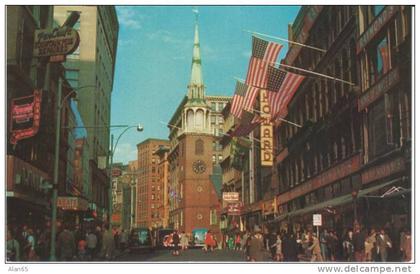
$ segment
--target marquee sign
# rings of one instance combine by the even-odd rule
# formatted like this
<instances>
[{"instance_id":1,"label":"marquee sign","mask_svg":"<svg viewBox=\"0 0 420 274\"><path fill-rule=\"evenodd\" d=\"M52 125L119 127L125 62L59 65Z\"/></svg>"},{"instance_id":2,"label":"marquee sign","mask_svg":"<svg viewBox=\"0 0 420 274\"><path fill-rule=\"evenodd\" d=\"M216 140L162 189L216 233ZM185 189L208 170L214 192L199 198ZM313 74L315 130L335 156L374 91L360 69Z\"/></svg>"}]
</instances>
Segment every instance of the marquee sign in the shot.
<instances>
[{"instance_id":1,"label":"marquee sign","mask_svg":"<svg viewBox=\"0 0 420 274\"><path fill-rule=\"evenodd\" d=\"M89 208L89 204L88 201L79 197L63 196L57 198L57 207L62 209L63 210L85 211Z\"/></svg>"},{"instance_id":2,"label":"marquee sign","mask_svg":"<svg viewBox=\"0 0 420 274\"><path fill-rule=\"evenodd\" d=\"M35 30L35 37L33 55L36 57L49 57L53 56L55 60L57 56L66 55L70 54L76 50L79 44L80 40L79 35L77 31L71 28L67 27L60 27L62 28L47 29Z\"/></svg>"},{"instance_id":3,"label":"marquee sign","mask_svg":"<svg viewBox=\"0 0 420 274\"><path fill-rule=\"evenodd\" d=\"M42 92L41 90L35 90L33 95L12 99L11 104L11 121L10 126L11 136L10 140L11 144L17 144L18 141L24 139L29 138L37 134L39 127L40 123Z\"/></svg>"}]
</instances>

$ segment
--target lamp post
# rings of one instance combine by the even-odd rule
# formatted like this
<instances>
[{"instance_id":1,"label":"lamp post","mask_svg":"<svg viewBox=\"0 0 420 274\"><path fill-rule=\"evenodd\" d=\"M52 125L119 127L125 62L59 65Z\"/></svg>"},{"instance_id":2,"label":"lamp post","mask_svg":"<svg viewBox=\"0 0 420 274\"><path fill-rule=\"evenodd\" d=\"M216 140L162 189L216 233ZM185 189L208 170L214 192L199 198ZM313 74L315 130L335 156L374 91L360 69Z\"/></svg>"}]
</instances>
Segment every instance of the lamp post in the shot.
<instances>
[{"instance_id":1,"label":"lamp post","mask_svg":"<svg viewBox=\"0 0 420 274\"><path fill-rule=\"evenodd\" d=\"M112 214L113 210L112 195L112 186L113 188L112 173L113 159L114 153L119 141L123 134L127 132L128 130L132 128L136 128L138 132L142 132L144 127L139 124L135 126L126 126L126 127L117 138L115 145L113 144L114 136L115 135L111 134L110 156L109 173L109 215L108 219L110 226L109 224L109 229L112 230Z\"/></svg>"},{"instance_id":2,"label":"lamp post","mask_svg":"<svg viewBox=\"0 0 420 274\"><path fill-rule=\"evenodd\" d=\"M56 250L55 241L56 231L57 209L58 186L59 166L60 142L61 124L61 114L63 106L65 102L71 95L84 88L95 87L97 86L90 85L84 86L74 89L69 93L62 99L62 93L63 79L61 75L58 80L58 85L56 105L56 114L55 137L54 162L53 177L52 187L51 210L51 229L50 260L55 262L56 258Z\"/></svg>"}]
</instances>

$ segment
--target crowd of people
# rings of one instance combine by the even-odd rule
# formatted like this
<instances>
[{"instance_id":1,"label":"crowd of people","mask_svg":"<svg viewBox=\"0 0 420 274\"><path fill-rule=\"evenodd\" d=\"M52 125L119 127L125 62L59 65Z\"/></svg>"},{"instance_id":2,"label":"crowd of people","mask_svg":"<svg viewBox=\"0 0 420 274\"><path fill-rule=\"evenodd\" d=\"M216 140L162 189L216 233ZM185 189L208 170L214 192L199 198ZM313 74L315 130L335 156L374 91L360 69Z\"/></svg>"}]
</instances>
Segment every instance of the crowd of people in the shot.
<instances>
[{"instance_id":1,"label":"crowd of people","mask_svg":"<svg viewBox=\"0 0 420 274\"><path fill-rule=\"evenodd\" d=\"M109 224L99 225L93 228L81 230L79 225L72 226L65 223L59 226L55 244L56 250L56 260L63 261L81 261L104 260L112 260L118 251L123 251L127 248L129 235L124 229L114 229L110 230ZM43 228L34 228L27 225L11 226L7 228L7 261L50 261L50 249L51 231L48 225Z\"/></svg>"},{"instance_id":2,"label":"crowd of people","mask_svg":"<svg viewBox=\"0 0 420 274\"><path fill-rule=\"evenodd\" d=\"M356 223L353 227L346 229L342 234L333 229L322 229L316 232L311 229L293 232L280 231L280 233L267 231L263 232L259 226L255 226L252 231L238 232L224 235L222 241L218 241L215 235L210 230L205 234L203 251L208 252L223 248L242 252L246 261L281 261L292 262L301 261L324 262L331 261L346 262L381 262L412 261L412 241L410 229L404 229L394 234L384 227L368 230ZM72 226L63 223L59 228L56 238L56 250L57 260L66 261L112 260L118 252L127 250L129 238L129 232L122 229L110 229L109 224L106 224L82 231L79 225ZM7 261L48 261L50 257L50 242L51 232L48 225L44 228L23 225L7 227ZM165 237L164 246L171 248L172 255L179 256L181 251L187 250L194 240L188 233L175 231Z\"/></svg>"},{"instance_id":3,"label":"crowd of people","mask_svg":"<svg viewBox=\"0 0 420 274\"><path fill-rule=\"evenodd\" d=\"M252 233L248 231L229 235L226 235L226 241L225 248L244 252L247 261L267 261L267 260L292 262L297 261L326 262L326 261L371 262L406 261L411 261L412 257L412 242L410 230L406 229L401 230L397 236L390 237L385 228L371 229L368 231L356 223L353 228L350 228L340 235L334 229L321 229L320 233L310 230L298 231L295 233L283 231L279 233L273 232L262 233L261 229L257 226L255 226Z\"/></svg>"}]
</instances>

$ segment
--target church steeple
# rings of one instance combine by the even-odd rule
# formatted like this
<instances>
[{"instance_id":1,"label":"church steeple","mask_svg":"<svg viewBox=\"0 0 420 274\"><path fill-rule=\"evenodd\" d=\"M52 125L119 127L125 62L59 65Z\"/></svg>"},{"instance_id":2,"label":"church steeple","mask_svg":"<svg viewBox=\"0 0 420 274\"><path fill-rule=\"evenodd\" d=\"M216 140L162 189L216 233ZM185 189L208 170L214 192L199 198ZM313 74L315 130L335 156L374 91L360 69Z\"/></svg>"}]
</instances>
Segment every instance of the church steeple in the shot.
<instances>
[{"instance_id":1,"label":"church steeple","mask_svg":"<svg viewBox=\"0 0 420 274\"><path fill-rule=\"evenodd\" d=\"M188 86L188 99L199 99L204 100L204 85L202 73L201 59L200 48L199 33L198 16L198 12L195 8L194 12L196 16L195 25L193 52L191 70L191 77L190 82Z\"/></svg>"}]
</instances>

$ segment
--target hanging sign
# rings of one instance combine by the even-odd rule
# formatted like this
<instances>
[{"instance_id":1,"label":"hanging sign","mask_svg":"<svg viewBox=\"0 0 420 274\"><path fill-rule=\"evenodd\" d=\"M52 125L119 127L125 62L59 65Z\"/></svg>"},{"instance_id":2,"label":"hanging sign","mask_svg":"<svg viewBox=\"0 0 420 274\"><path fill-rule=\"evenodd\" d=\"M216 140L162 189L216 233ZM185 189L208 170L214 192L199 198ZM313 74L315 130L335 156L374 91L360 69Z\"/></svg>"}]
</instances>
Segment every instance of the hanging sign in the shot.
<instances>
[{"instance_id":1,"label":"hanging sign","mask_svg":"<svg viewBox=\"0 0 420 274\"><path fill-rule=\"evenodd\" d=\"M322 215L320 214L313 214L313 226L322 226Z\"/></svg>"},{"instance_id":2,"label":"hanging sign","mask_svg":"<svg viewBox=\"0 0 420 274\"><path fill-rule=\"evenodd\" d=\"M12 99L11 104L11 121L10 125L11 129L11 135L10 142L13 144L17 144L18 141L36 135L39 129L40 121L40 114L42 95L42 90L35 90L33 95Z\"/></svg>"},{"instance_id":3,"label":"hanging sign","mask_svg":"<svg viewBox=\"0 0 420 274\"><path fill-rule=\"evenodd\" d=\"M271 121L270 107L268 102L268 98L267 91L261 88L260 93L260 116L263 120L260 127L261 155L261 166L269 167L273 165L273 125Z\"/></svg>"},{"instance_id":4,"label":"hanging sign","mask_svg":"<svg viewBox=\"0 0 420 274\"><path fill-rule=\"evenodd\" d=\"M36 57L45 57L67 55L75 51L79 45L80 39L79 35L77 31L71 28L67 27L60 27L62 28L46 29L36 30L35 35L33 55ZM57 57L53 58L57 60ZM62 60L61 56L59 59Z\"/></svg>"}]
</instances>

